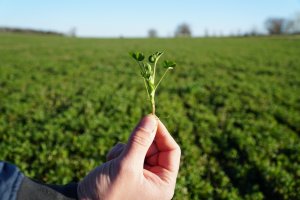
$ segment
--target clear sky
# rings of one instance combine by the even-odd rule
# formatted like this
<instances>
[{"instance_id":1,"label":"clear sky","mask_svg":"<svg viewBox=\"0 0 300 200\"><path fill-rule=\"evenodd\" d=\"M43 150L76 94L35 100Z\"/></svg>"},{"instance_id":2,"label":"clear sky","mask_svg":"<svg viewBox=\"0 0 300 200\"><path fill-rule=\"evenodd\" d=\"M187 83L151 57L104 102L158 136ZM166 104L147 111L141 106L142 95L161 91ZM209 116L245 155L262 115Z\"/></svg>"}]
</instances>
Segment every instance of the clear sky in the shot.
<instances>
[{"instance_id":1,"label":"clear sky","mask_svg":"<svg viewBox=\"0 0 300 200\"><path fill-rule=\"evenodd\" d=\"M202 36L207 29L210 34L225 34L249 31L254 28L259 31L263 31L263 25L265 20L269 17L279 17L290 18L300 11L300 0L184 0L153 0L149 1L127 0L109 0L105 1L101 0L0 0L0 26L16 27L58 31L63 32L68 32L72 27L76 27L77 35L87 37L142 37L147 36L148 30L152 28L157 30L159 37L173 36L176 27L183 22L189 24L194 36Z\"/></svg>"}]
</instances>

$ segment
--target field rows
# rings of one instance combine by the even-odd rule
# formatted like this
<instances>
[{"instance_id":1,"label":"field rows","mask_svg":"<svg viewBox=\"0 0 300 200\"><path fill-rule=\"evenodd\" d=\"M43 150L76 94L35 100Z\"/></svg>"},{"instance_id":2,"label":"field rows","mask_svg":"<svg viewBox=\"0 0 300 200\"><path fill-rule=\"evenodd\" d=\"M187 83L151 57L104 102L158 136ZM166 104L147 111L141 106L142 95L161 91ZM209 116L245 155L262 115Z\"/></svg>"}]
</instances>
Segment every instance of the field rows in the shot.
<instances>
[{"instance_id":1,"label":"field rows","mask_svg":"<svg viewBox=\"0 0 300 200\"><path fill-rule=\"evenodd\" d=\"M50 183L63 184L81 179L89 170L105 161L105 155L113 145L119 141L125 142L134 126L142 116L150 112L149 105L143 83L135 64L128 55L129 51L137 50L149 53L158 50L163 50L167 59L175 60L178 65L175 71L171 72L158 90L157 97L157 114L166 125L182 148L182 158L176 193L174 199L299 199L300 194L300 41L297 37L250 38L166 39L84 39L27 35L18 35L0 34L0 160L6 160L17 164L26 175Z\"/></svg>"}]
</instances>

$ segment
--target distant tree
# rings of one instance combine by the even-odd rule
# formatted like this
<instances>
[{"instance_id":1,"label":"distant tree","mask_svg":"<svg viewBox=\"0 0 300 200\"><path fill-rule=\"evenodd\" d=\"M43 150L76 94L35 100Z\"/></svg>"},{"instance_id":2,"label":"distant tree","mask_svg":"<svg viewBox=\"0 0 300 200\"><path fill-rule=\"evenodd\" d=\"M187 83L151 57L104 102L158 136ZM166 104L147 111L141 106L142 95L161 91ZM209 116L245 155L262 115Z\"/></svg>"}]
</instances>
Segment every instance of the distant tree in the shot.
<instances>
[{"instance_id":1,"label":"distant tree","mask_svg":"<svg viewBox=\"0 0 300 200\"><path fill-rule=\"evenodd\" d=\"M300 11L299 14L298 12L292 20L291 19L290 26L290 32L294 34L300 34Z\"/></svg>"},{"instance_id":2,"label":"distant tree","mask_svg":"<svg viewBox=\"0 0 300 200\"><path fill-rule=\"evenodd\" d=\"M191 37L192 33L189 25L185 23L181 24L177 27L177 28L175 32L175 36L178 37Z\"/></svg>"},{"instance_id":3,"label":"distant tree","mask_svg":"<svg viewBox=\"0 0 300 200\"><path fill-rule=\"evenodd\" d=\"M265 26L267 30L270 35L277 35L282 34L287 32L287 28L289 21L283 18L270 18L266 20L265 25Z\"/></svg>"},{"instance_id":4,"label":"distant tree","mask_svg":"<svg viewBox=\"0 0 300 200\"><path fill-rule=\"evenodd\" d=\"M64 36L65 34L59 32L47 30L30 29L19 28L5 27L0 27L0 32L16 33L31 34L36 34L51 35Z\"/></svg>"},{"instance_id":5,"label":"distant tree","mask_svg":"<svg viewBox=\"0 0 300 200\"><path fill-rule=\"evenodd\" d=\"M76 27L72 27L69 31L68 35L71 37L76 37L76 33L77 31Z\"/></svg>"},{"instance_id":6,"label":"distant tree","mask_svg":"<svg viewBox=\"0 0 300 200\"><path fill-rule=\"evenodd\" d=\"M148 32L148 37L153 38L159 37L158 36L157 31L154 29L150 29Z\"/></svg>"},{"instance_id":7,"label":"distant tree","mask_svg":"<svg viewBox=\"0 0 300 200\"><path fill-rule=\"evenodd\" d=\"M291 34L296 32L295 25L295 21L289 20L287 20L285 25L284 32L284 33Z\"/></svg>"}]
</instances>

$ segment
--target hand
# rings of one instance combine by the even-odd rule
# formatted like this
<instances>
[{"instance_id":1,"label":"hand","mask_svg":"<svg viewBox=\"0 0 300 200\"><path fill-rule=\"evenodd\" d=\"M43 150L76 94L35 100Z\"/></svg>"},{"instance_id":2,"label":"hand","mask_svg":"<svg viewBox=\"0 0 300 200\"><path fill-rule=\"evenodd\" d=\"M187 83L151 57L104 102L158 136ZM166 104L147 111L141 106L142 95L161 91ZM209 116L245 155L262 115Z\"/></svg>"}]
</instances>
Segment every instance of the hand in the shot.
<instances>
[{"instance_id":1,"label":"hand","mask_svg":"<svg viewBox=\"0 0 300 200\"><path fill-rule=\"evenodd\" d=\"M155 199L168 200L173 197L179 167L181 151L178 145L160 120L153 115L148 115L142 119L131 135L127 145L123 144L117 144L110 152L107 156L108 161L91 171L78 185L78 195L79 199L89 199L93 200L104 199L114 200L125 199L132 200L136 199L149 200Z\"/></svg>"}]
</instances>

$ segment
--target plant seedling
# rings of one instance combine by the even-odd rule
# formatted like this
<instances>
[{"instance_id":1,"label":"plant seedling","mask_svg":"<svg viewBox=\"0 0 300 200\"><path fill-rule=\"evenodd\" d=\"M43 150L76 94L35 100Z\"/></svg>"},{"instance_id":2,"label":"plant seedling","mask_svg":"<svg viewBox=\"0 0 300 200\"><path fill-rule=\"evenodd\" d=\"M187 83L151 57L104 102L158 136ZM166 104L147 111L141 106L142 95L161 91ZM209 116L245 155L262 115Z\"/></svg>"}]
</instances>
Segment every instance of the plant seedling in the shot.
<instances>
[{"instance_id":1,"label":"plant seedling","mask_svg":"<svg viewBox=\"0 0 300 200\"><path fill-rule=\"evenodd\" d=\"M130 56L136 60L140 68L141 73L142 77L144 80L145 85L148 95L152 110L152 114L155 114L155 93L157 88L169 70L173 69L176 65L176 63L172 61L167 60L163 61L162 65L165 69L165 71L161 78L160 78L158 82L155 81L156 75L156 69L157 63L159 59L163 54L163 52L157 52L152 54L148 57L148 61L144 61L145 57L143 53L137 52L133 52L129 54L131 55Z\"/></svg>"}]
</instances>

